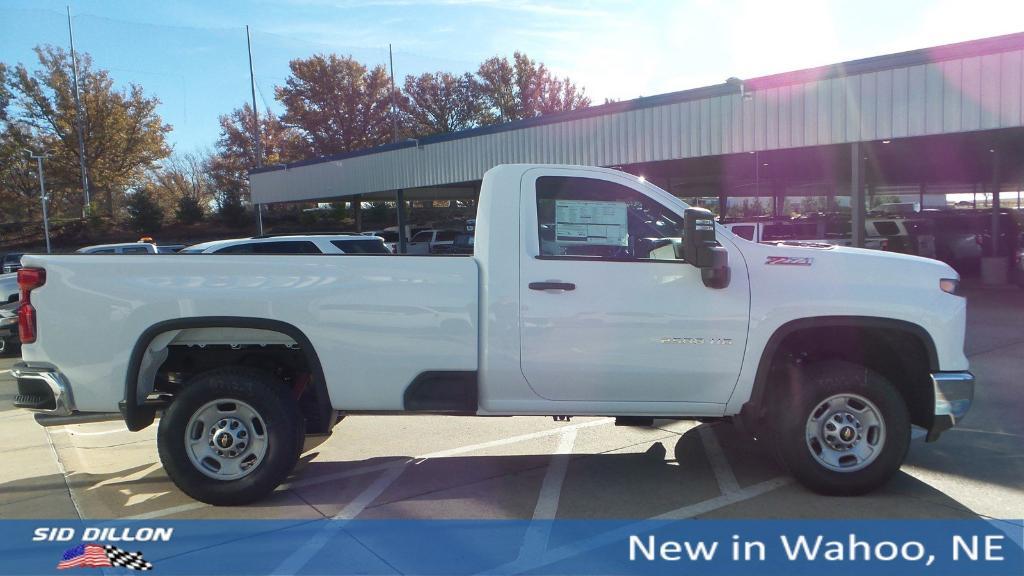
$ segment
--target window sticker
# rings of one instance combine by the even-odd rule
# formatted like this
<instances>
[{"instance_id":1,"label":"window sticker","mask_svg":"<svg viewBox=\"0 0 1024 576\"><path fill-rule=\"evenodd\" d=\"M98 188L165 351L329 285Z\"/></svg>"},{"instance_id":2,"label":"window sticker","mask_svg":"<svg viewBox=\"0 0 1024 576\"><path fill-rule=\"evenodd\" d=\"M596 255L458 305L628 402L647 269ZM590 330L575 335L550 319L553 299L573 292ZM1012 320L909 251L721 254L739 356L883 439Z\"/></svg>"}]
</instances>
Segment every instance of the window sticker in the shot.
<instances>
[{"instance_id":1,"label":"window sticker","mask_svg":"<svg viewBox=\"0 0 1024 576\"><path fill-rule=\"evenodd\" d=\"M555 215L555 235L557 245L591 245L628 246L627 204L622 202L556 200Z\"/></svg>"}]
</instances>

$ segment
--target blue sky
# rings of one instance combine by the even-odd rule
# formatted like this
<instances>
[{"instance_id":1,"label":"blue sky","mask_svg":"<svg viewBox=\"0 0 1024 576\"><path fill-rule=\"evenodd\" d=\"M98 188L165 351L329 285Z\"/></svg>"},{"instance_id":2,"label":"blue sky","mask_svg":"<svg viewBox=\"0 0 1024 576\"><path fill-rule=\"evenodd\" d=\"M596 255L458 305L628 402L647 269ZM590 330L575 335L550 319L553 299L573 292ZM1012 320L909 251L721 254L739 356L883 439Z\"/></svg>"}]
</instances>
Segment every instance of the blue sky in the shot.
<instances>
[{"instance_id":1,"label":"blue sky","mask_svg":"<svg viewBox=\"0 0 1024 576\"><path fill-rule=\"evenodd\" d=\"M729 76L748 77L1024 30L1023 1L901 0L814 1L810 0L688 0L542 2L538 0L259 0L246 1L0 0L0 61L34 63L32 47L46 42L67 47L65 5L72 6L77 49L91 53L97 66L109 69L119 83L136 82L163 101L159 113L175 128L170 138L176 149L185 152L214 145L218 133L217 118L250 99L244 25L252 26L256 75L262 102L279 111L272 89L287 77L289 59L327 52L350 54L370 65L387 63L387 44L394 45L396 77L438 70L471 71L485 58L521 50L583 86L596 103L606 98L627 99L719 83Z\"/></svg>"}]
</instances>

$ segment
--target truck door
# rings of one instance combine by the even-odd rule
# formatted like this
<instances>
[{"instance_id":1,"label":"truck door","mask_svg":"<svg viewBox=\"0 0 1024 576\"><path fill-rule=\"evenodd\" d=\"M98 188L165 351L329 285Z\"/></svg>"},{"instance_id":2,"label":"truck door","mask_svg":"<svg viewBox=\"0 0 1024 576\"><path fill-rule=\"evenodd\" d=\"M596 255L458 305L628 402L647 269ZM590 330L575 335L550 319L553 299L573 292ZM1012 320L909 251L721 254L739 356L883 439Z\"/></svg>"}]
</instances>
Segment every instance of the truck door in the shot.
<instances>
[{"instance_id":1,"label":"truck door","mask_svg":"<svg viewBox=\"0 0 1024 576\"><path fill-rule=\"evenodd\" d=\"M721 290L704 286L699 269L677 258L670 239L682 237L683 204L668 194L629 175L570 169L536 169L525 174L521 189L520 332L522 373L535 393L548 400L726 403L739 376L746 341L749 305L747 277L742 257L724 233L718 236L727 249L733 271L730 284Z\"/></svg>"}]
</instances>

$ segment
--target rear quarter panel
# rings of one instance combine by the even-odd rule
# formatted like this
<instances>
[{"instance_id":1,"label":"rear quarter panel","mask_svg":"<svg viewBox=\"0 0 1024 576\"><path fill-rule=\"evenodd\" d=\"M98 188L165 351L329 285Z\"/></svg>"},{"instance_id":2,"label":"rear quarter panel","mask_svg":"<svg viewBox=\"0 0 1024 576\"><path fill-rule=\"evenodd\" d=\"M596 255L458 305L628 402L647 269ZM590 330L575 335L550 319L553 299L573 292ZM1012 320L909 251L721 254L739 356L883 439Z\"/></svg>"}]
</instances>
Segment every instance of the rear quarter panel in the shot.
<instances>
[{"instance_id":1,"label":"rear quarter panel","mask_svg":"<svg viewBox=\"0 0 1024 576\"><path fill-rule=\"evenodd\" d=\"M401 410L403 390L420 372L432 370L477 370L478 266L472 258L409 258L390 256L256 256L248 255L98 256L26 256L26 265L46 268L47 284L32 292L32 301L38 310L38 341L22 348L25 361L53 364L68 377L77 409L84 411L112 411L123 397L129 355L143 331L160 321L207 316L236 316L277 320L294 325L310 339L321 361L334 408L356 410Z\"/></svg>"}]
</instances>

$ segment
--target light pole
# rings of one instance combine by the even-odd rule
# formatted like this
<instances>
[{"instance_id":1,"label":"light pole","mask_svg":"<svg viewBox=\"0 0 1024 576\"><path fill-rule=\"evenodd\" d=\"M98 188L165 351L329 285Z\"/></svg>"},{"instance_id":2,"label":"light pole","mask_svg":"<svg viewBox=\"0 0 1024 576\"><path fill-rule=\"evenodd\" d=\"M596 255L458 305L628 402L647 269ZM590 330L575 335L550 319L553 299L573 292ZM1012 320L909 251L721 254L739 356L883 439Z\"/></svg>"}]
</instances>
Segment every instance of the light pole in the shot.
<instances>
[{"instance_id":1,"label":"light pole","mask_svg":"<svg viewBox=\"0 0 1024 576\"><path fill-rule=\"evenodd\" d=\"M40 197L42 209L42 214L47 255L51 253L51 248L48 221L47 200L43 170L43 159L49 156L45 153L37 154L30 150L25 150L29 157L37 160L37 170L40 188Z\"/></svg>"}]
</instances>

